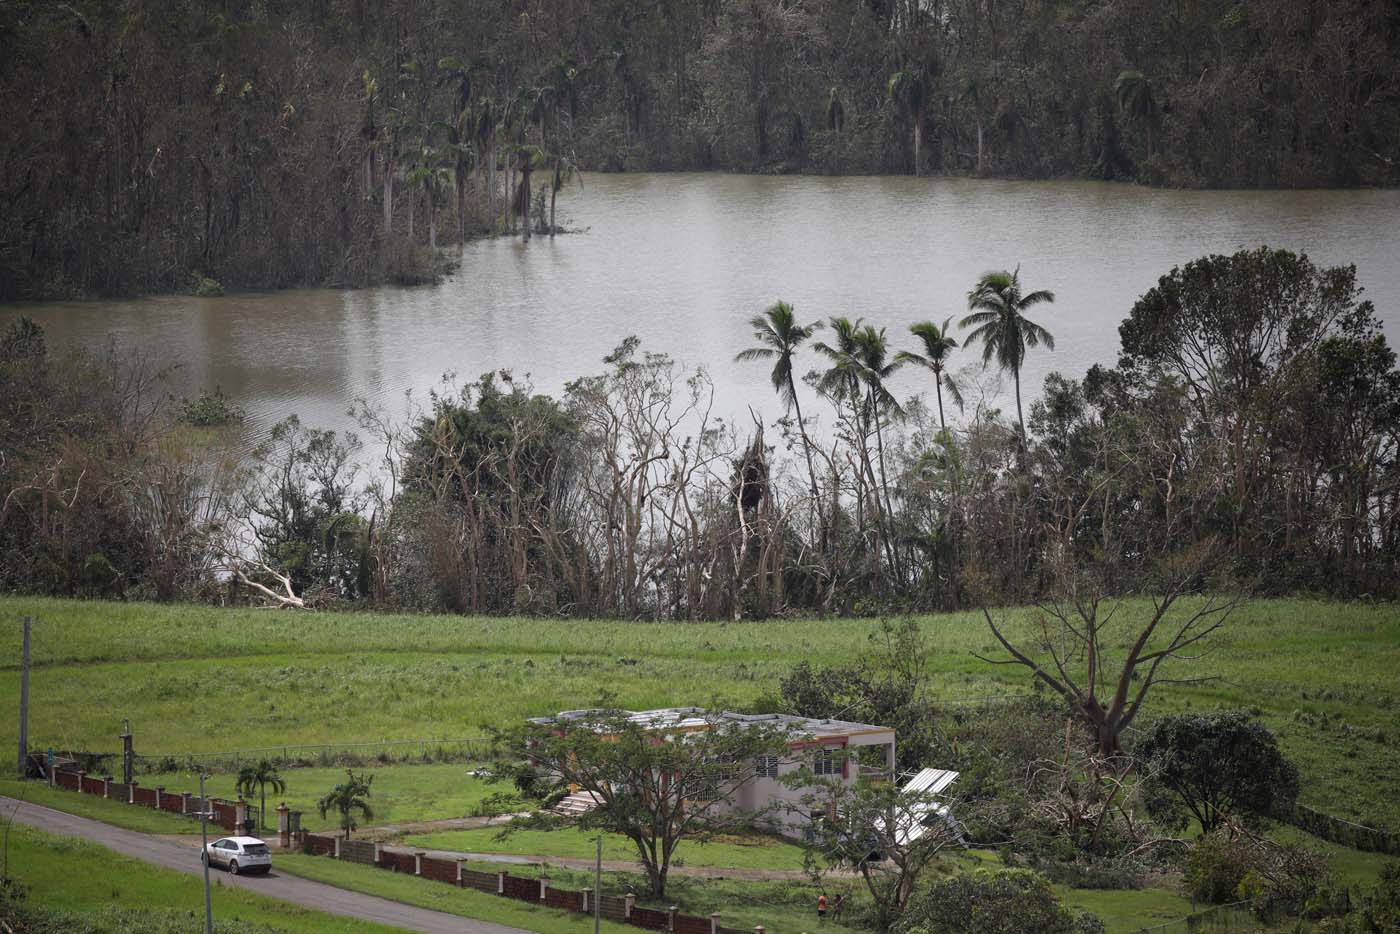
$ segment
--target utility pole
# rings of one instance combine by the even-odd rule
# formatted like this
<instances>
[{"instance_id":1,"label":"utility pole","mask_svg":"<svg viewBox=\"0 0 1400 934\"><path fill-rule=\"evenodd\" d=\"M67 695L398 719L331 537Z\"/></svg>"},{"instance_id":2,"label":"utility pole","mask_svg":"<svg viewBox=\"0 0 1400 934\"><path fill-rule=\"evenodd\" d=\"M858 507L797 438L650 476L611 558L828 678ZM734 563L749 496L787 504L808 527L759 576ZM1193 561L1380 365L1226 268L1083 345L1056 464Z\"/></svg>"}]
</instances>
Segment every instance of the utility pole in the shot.
<instances>
[{"instance_id":1,"label":"utility pole","mask_svg":"<svg viewBox=\"0 0 1400 934\"><path fill-rule=\"evenodd\" d=\"M601 880L603 841L603 837L600 833L597 839L597 846L595 868L595 883L593 895L594 921L594 934L600 934L601 906Z\"/></svg>"},{"instance_id":2,"label":"utility pole","mask_svg":"<svg viewBox=\"0 0 1400 934\"><path fill-rule=\"evenodd\" d=\"M31 618L26 615L23 619L22 657L20 696L18 750L18 776L22 781L27 774L28 740L28 704L30 665Z\"/></svg>"},{"instance_id":3,"label":"utility pole","mask_svg":"<svg viewBox=\"0 0 1400 934\"><path fill-rule=\"evenodd\" d=\"M199 778L200 782L200 817L201 825L205 912L205 934L213 934L212 910L207 832L207 819L209 815L208 802L205 792L205 775L201 769Z\"/></svg>"}]
</instances>

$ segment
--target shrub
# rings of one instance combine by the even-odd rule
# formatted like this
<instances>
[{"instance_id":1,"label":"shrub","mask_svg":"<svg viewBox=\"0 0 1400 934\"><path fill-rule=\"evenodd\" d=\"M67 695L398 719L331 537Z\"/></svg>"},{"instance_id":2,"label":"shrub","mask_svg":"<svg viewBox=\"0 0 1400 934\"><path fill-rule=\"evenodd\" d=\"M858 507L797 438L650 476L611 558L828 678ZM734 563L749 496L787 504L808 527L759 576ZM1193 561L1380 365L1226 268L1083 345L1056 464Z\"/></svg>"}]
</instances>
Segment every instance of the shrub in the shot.
<instances>
[{"instance_id":1,"label":"shrub","mask_svg":"<svg viewBox=\"0 0 1400 934\"><path fill-rule=\"evenodd\" d=\"M972 874L959 874L935 884L911 902L896 929L904 934L1001 934L1014 931L1034 931L1040 934L1103 934L1103 924L1094 916L1063 907L1045 878L1026 870L982 870Z\"/></svg>"},{"instance_id":2,"label":"shrub","mask_svg":"<svg viewBox=\"0 0 1400 934\"><path fill-rule=\"evenodd\" d=\"M1189 851L1186 858L1185 879L1193 897L1198 900L1215 904L1222 904L1235 901L1237 891L1241 883L1254 867L1253 853L1242 840L1232 840L1221 834L1211 834L1200 839Z\"/></svg>"}]
</instances>

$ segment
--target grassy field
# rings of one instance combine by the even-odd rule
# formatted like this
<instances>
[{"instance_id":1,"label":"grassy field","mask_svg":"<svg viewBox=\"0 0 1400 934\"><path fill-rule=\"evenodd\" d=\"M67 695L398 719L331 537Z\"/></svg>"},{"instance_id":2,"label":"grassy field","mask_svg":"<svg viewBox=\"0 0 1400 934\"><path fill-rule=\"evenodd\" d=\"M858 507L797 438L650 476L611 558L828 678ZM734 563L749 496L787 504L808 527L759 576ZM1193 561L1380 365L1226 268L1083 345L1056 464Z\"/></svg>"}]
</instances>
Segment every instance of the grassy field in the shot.
<instances>
[{"instance_id":1,"label":"grassy field","mask_svg":"<svg viewBox=\"0 0 1400 934\"><path fill-rule=\"evenodd\" d=\"M475 816L501 809L486 807L486 799L493 795L514 792L513 786L505 783L492 784L470 775L471 765L442 763L411 765L368 765L355 771L373 776L371 802L374 814L370 826L445 818ZM268 789L268 826L275 829L277 802L285 801L290 809L303 811L303 828L316 831L336 826L336 814L322 820L315 805L318 799L346 777L342 767L281 768L280 774L287 787L282 795ZM190 770L140 776L143 785L162 785L172 790L196 790L199 776ZM208 776L205 789L212 796L235 798L236 773L225 772ZM249 802L259 804L259 795L255 792Z\"/></svg>"},{"instance_id":2,"label":"grassy field","mask_svg":"<svg viewBox=\"0 0 1400 934\"><path fill-rule=\"evenodd\" d=\"M92 844L17 825L10 828L8 839L8 871L27 887L31 904L80 912L97 911L112 906L187 912L192 927L202 927L203 907L202 883L198 876L148 866ZM397 929L316 912L242 890L217 886L213 893L214 919L234 919L262 924L278 930L311 934L376 934Z\"/></svg>"},{"instance_id":3,"label":"grassy field","mask_svg":"<svg viewBox=\"0 0 1400 934\"><path fill-rule=\"evenodd\" d=\"M36 745L115 751L123 717L131 718L140 754L160 756L282 745L474 736L521 718L589 704L607 687L622 704L637 707L698 703L716 697L739 706L776 690L779 676L801 658L829 664L861 653L876 624L866 620L814 620L759 623L632 623L324 613L308 615L199 607L5 598L0 599L0 643L13 646L0 667L0 705L13 710L18 688L19 618L35 616L31 738ZM1303 801L1337 815L1400 828L1400 611L1396 607L1269 599L1251 604L1233 616L1213 652L1188 670L1217 679L1203 684L1164 686L1150 703L1153 710L1256 708L1303 772ZM930 690L949 701L1026 690L1029 682L1018 669L986 665L972 655L995 651L984 622L972 613L927 616L920 621L932 654ZM1026 611L1010 612L1011 632L1026 632ZM14 742L13 719L0 723L0 744ZM1147 605L1134 602L1125 612L1140 617Z\"/></svg>"},{"instance_id":4,"label":"grassy field","mask_svg":"<svg viewBox=\"0 0 1400 934\"><path fill-rule=\"evenodd\" d=\"M403 842L407 845L428 849L491 854L503 853L562 858L591 859L596 856L596 835L572 828L548 831L524 830L514 832L504 839L498 839L499 830L491 828L407 835ZM676 865L744 869L802 870L803 866L803 851L801 847L767 836L756 835L749 837L734 837L703 843L683 841L676 852ZM636 845L622 836L610 834L604 837L604 860L637 860Z\"/></svg>"}]
</instances>

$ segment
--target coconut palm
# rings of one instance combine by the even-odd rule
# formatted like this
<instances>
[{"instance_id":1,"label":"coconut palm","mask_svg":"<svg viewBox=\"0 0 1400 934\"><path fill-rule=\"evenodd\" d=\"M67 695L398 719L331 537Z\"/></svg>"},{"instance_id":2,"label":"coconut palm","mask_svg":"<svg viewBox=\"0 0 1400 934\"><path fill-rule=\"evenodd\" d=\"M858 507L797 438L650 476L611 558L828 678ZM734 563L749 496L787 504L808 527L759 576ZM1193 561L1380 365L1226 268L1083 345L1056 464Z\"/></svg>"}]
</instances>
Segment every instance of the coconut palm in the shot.
<instances>
[{"instance_id":1,"label":"coconut palm","mask_svg":"<svg viewBox=\"0 0 1400 934\"><path fill-rule=\"evenodd\" d=\"M1135 70L1123 70L1118 76L1115 82L1114 89L1119 108L1134 120L1142 123L1145 127L1147 135L1147 147L1149 158L1153 151L1153 128L1159 112L1151 81L1142 72Z\"/></svg>"},{"instance_id":2,"label":"coconut palm","mask_svg":"<svg viewBox=\"0 0 1400 934\"><path fill-rule=\"evenodd\" d=\"M555 220L557 195L571 179L577 179L581 190L583 184L582 177L577 165L571 160L564 156L556 154L553 158L553 170L550 186L549 227L549 233L552 238L557 230Z\"/></svg>"},{"instance_id":3,"label":"coconut palm","mask_svg":"<svg viewBox=\"0 0 1400 934\"><path fill-rule=\"evenodd\" d=\"M912 124L913 136L915 176L921 175L921 155L923 126L926 118L927 108L932 101L932 84L937 70L935 65L925 64L896 72L890 77L887 87L887 95L900 113Z\"/></svg>"},{"instance_id":4,"label":"coconut palm","mask_svg":"<svg viewBox=\"0 0 1400 934\"><path fill-rule=\"evenodd\" d=\"M340 814L340 824L347 840L356 826L354 815L357 811L363 819L373 819L373 811L367 800L371 793L370 788L374 776L356 775L352 770L347 769L347 780L337 785L317 802L317 808L323 820L332 812Z\"/></svg>"},{"instance_id":5,"label":"coconut palm","mask_svg":"<svg viewBox=\"0 0 1400 934\"><path fill-rule=\"evenodd\" d=\"M944 388L960 410L964 406L959 386L946 366L952 353L958 346L958 342L952 335L952 317L948 317L941 326L931 321L918 322L910 327L910 331L922 341L923 354L900 351L896 356L896 360L926 369L933 372L941 430L946 431L943 402Z\"/></svg>"},{"instance_id":6,"label":"coconut palm","mask_svg":"<svg viewBox=\"0 0 1400 934\"><path fill-rule=\"evenodd\" d=\"M269 760L263 759L253 765L245 766L240 770L236 784L236 791L242 795L251 796L255 788L259 791L261 800L260 813L261 828L266 829L266 790L270 785L276 794L284 793L286 787L276 768Z\"/></svg>"},{"instance_id":7,"label":"coconut palm","mask_svg":"<svg viewBox=\"0 0 1400 934\"><path fill-rule=\"evenodd\" d=\"M1041 289L1023 295L1018 268L1014 272L1001 271L985 273L968 295L969 309L974 312L962 318L959 326L975 328L966 338L966 344L983 343L983 365L995 357L1000 367L1011 372L1014 380L1018 420L1022 438L1025 434L1019 377L1027 348L1044 344L1049 350L1054 350L1054 337L1048 330L1027 318L1025 312L1036 305L1055 301L1054 293Z\"/></svg>"},{"instance_id":8,"label":"coconut palm","mask_svg":"<svg viewBox=\"0 0 1400 934\"><path fill-rule=\"evenodd\" d=\"M821 327L821 323L805 326L797 324L792 306L780 300L763 314L750 319L749 323L760 346L741 351L736 357L737 361L774 360L774 365L770 375L773 386L787 409L795 412L806 458L813 498L819 494L810 441L807 434L793 375L793 358L798 348Z\"/></svg>"}]
</instances>

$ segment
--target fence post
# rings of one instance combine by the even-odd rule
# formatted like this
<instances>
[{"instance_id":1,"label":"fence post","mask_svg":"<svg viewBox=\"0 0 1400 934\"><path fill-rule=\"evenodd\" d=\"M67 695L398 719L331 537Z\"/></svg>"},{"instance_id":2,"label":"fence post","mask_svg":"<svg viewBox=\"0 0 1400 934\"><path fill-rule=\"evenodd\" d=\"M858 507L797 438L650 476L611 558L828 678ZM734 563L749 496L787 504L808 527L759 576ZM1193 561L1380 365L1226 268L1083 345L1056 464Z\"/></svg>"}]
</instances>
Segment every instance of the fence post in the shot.
<instances>
[{"instance_id":1,"label":"fence post","mask_svg":"<svg viewBox=\"0 0 1400 934\"><path fill-rule=\"evenodd\" d=\"M334 844L334 858L338 860L341 859L341 847L342 839L339 835L333 836Z\"/></svg>"},{"instance_id":2,"label":"fence post","mask_svg":"<svg viewBox=\"0 0 1400 934\"><path fill-rule=\"evenodd\" d=\"M81 794L84 792L84 780L87 773L83 770L79 770L77 774L78 774L77 792Z\"/></svg>"},{"instance_id":3,"label":"fence post","mask_svg":"<svg viewBox=\"0 0 1400 934\"><path fill-rule=\"evenodd\" d=\"M190 804L191 804L192 793L188 792L181 793L181 813L188 816L191 812Z\"/></svg>"},{"instance_id":4,"label":"fence post","mask_svg":"<svg viewBox=\"0 0 1400 934\"><path fill-rule=\"evenodd\" d=\"M414 851L414 875L421 875L421 861L426 852L422 851Z\"/></svg>"},{"instance_id":5,"label":"fence post","mask_svg":"<svg viewBox=\"0 0 1400 934\"><path fill-rule=\"evenodd\" d=\"M721 926L721 914L717 912L711 914L710 918L711 922L710 928L711 934L720 934Z\"/></svg>"},{"instance_id":6,"label":"fence post","mask_svg":"<svg viewBox=\"0 0 1400 934\"><path fill-rule=\"evenodd\" d=\"M504 895L506 872L507 871L498 871L497 876L497 895Z\"/></svg>"},{"instance_id":7,"label":"fence post","mask_svg":"<svg viewBox=\"0 0 1400 934\"><path fill-rule=\"evenodd\" d=\"M668 926L667 930L673 932L676 930L676 922L679 909L677 905L671 905L668 910Z\"/></svg>"},{"instance_id":8,"label":"fence post","mask_svg":"<svg viewBox=\"0 0 1400 934\"><path fill-rule=\"evenodd\" d=\"M382 866L382 849L381 844L375 842L374 847L373 861L375 866Z\"/></svg>"},{"instance_id":9,"label":"fence post","mask_svg":"<svg viewBox=\"0 0 1400 934\"><path fill-rule=\"evenodd\" d=\"M110 785L112 781L112 776L108 775L104 775L103 780L103 789L102 796L105 800L110 798Z\"/></svg>"},{"instance_id":10,"label":"fence post","mask_svg":"<svg viewBox=\"0 0 1400 934\"><path fill-rule=\"evenodd\" d=\"M288 848L290 845L290 836L289 809L284 802L281 802L276 809L277 817L277 828L279 845L283 848Z\"/></svg>"},{"instance_id":11,"label":"fence post","mask_svg":"<svg viewBox=\"0 0 1400 934\"><path fill-rule=\"evenodd\" d=\"M762 925L757 925L754 930L756 934L765 934L765 927Z\"/></svg>"},{"instance_id":12,"label":"fence post","mask_svg":"<svg viewBox=\"0 0 1400 934\"><path fill-rule=\"evenodd\" d=\"M539 880L539 897L540 901L544 901L546 898L546 894L548 887L548 880L542 875Z\"/></svg>"},{"instance_id":13,"label":"fence post","mask_svg":"<svg viewBox=\"0 0 1400 934\"><path fill-rule=\"evenodd\" d=\"M590 909L590 898L592 891L592 887L582 889L582 903L581 912L587 914Z\"/></svg>"},{"instance_id":14,"label":"fence post","mask_svg":"<svg viewBox=\"0 0 1400 934\"><path fill-rule=\"evenodd\" d=\"M629 891L624 897L624 919L630 919L635 905L636 895Z\"/></svg>"},{"instance_id":15,"label":"fence post","mask_svg":"<svg viewBox=\"0 0 1400 934\"><path fill-rule=\"evenodd\" d=\"M164 786L157 786L155 790L156 791L155 804L155 809L160 810L161 808L161 800L164 793Z\"/></svg>"},{"instance_id":16,"label":"fence post","mask_svg":"<svg viewBox=\"0 0 1400 934\"><path fill-rule=\"evenodd\" d=\"M463 887L463 873L465 860L459 859L456 864L456 883L458 887Z\"/></svg>"},{"instance_id":17,"label":"fence post","mask_svg":"<svg viewBox=\"0 0 1400 934\"><path fill-rule=\"evenodd\" d=\"M135 803L136 791L139 783L133 779L128 785L128 794L126 803L131 804Z\"/></svg>"}]
</instances>

